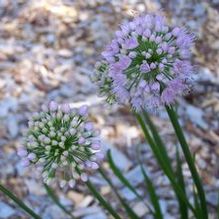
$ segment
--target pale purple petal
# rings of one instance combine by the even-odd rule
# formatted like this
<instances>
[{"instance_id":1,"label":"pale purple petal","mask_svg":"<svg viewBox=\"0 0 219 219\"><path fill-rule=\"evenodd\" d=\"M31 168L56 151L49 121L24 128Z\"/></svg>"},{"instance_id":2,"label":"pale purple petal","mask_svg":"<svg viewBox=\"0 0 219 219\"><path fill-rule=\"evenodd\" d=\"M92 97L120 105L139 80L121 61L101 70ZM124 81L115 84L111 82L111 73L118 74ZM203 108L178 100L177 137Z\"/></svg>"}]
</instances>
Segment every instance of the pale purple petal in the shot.
<instances>
[{"instance_id":1,"label":"pale purple petal","mask_svg":"<svg viewBox=\"0 0 219 219\"><path fill-rule=\"evenodd\" d=\"M85 138L84 137L80 137L78 141L78 144L84 144L85 142Z\"/></svg>"},{"instance_id":2,"label":"pale purple petal","mask_svg":"<svg viewBox=\"0 0 219 219\"><path fill-rule=\"evenodd\" d=\"M93 123L91 122L87 122L85 125L85 129L88 131L92 131L94 127Z\"/></svg>"},{"instance_id":3,"label":"pale purple petal","mask_svg":"<svg viewBox=\"0 0 219 219\"><path fill-rule=\"evenodd\" d=\"M36 158L36 154L32 153L29 153L31 154L27 154L29 155L27 156L30 161L32 161Z\"/></svg>"},{"instance_id":4,"label":"pale purple petal","mask_svg":"<svg viewBox=\"0 0 219 219\"><path fill-rule=\"evenodd\" d=\"M71 111L71 109L69 104L62 104L61 107L61 111L65 113L70 113Z\"/></svg>"},{"instance_id":5,"label":"pale purple petal","mask_svg":"<svg viewBox=\"0 0 219 219\"><path fill-rule=\"evenodd\" d=\"M79 115L84 116L86 116L88 113L88 107L85 105L84 105L80 107L79 110Z\"/></svg>"},{"instance_id":6,"label":"pale purple petal","mask_svg":"<svg viewBox=\"0 0 219 219\"><path fill-rule=\"evenodd\" d=\"M97 152L95 155L97 161L103 161L104 157L104 154L100 152Z\"/></svg>"},{"instance_id":7,"label":"pale purple petal","mask_svg":"<svg viewBox=\"0 0 219 219\"><path fill-rule=\"evenodd\" d=\"M176 98L176 92L175 94L174 90L168 88L164 89L164 90L161 95L161 99L162 103L166 105L170 105L170 104L174 103L174 102Z\"/></svg>"},{"instance_id":8,"label":"pale purple petal","mask_svg":"<svg viewBox=\"0 0 219 219\"><path fill-rule=\"evenodd\" d=\"M52 110L52 112L57 110L58 109L58 105L55 101L51 101L49 104L49 108L51 112Z\"/></svg>"},{"instance_id":9,"label":"pale purple petal","mask_svg":"<svg viewBox=\"0 0 219 219\"><path fill-rule=\"evenodd\" d=\"M28 153L26 149L22 148L19 148L17 153L18 155L18 156L22 157L26 157Z\"/></svg>"},{"instance_id":10,"label":"pale purple petal","mask_svg":"<svg viewBox=\"0 0 219 219\"><path fill-rule=\"evenodd\" d=\"M143 72L147 73L148 72L151 70L150 65L149 67L148 63L143 63L140 67L140 71Z\"/></svg>"},{"instance_id":11,"label":"pale purple petal","mask_svg":"<svg viewBox=\"0 0 219 219\"><path fill-rule=\"evenodd\" d=\"M100 144L94 143L96 144L92 144L91 147L91 148L95 150L99 150L101 148Z\"/></svg>"},{"instance_id":12,"label":"pale purple petal","mask_svg":"<svg viewBox=\"0 0 219 219\"><path fill-rule=\"evenodd\" d=\"M136 38L128 38L130 39L126 39L124 43L124 47L127 49L133 49L137 47L139 45L138 42Z\"/></svg>"}]
</instances>

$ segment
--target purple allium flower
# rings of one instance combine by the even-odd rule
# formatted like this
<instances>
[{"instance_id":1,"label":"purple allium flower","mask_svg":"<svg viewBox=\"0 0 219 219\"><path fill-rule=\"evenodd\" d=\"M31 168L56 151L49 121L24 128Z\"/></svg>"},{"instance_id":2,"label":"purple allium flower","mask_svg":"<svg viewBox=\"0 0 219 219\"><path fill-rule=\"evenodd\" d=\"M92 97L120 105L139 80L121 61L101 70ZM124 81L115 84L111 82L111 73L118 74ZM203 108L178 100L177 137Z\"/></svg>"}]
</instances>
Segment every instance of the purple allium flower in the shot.
<instances>
[{"instance_id":1,"label":"purple allium flower","mask_svg":"<svg viewBox=\"0 0 219 219\"><path fill-rule=\"evenodd\" d=\"M100 140L98 136L98 132L94 129L93 124L87 120L87 107L82 107L79 109L71 109L68 103L60 106L53 101L49 105L46 111L42 111L39 113L35 113L29 123L29 128L24 141L24 147L18 150L18 154L22 159L22 163L24 166L28 166L32 164L36 165L37 169L42 169L42 176L45 183L49 183L59 179L59 183L61 187L68 186L73 187L76 181L80 179L85 182L88 178L89 170L96 169L100 166L98 164L103 158L103 157L100 151ZM90 162L90 166L86 164Z\"/></svg>"},{"instance_id":2,"label":"purple allium flower","mask_svg":"<svg viewBox=\"0 0 219 219\"><path fill-rule=\"evenodd\" d=\"M17 154L21 157L26 157L28 153L26 149L22 148L20 148L19 150L18 148Z\"/></svg>"},{"instance_id":3,"label":"purple allium flower","mask_svg":"<svg viewBox=\"0 0 219 219\"><path fill-rule=\"evenodd\" d=\"M162 16L150 14L137 17L132 20L121 25L120 30L116 31L115 37L102 54L103 60L96 65L96 71L93 78L99 88L101 95L107 96L107 102L111 103L118 102L121 104L130 104L132 108L138 111L142 109L152 109L160 106L173 104L179 96L183 95L189 88L189 82L192 77L193 68L189 61L190 53L190 49L194 40L194 36L188 32L185 28L175 27L170 27Z\"/></svg>"}]
</instances>

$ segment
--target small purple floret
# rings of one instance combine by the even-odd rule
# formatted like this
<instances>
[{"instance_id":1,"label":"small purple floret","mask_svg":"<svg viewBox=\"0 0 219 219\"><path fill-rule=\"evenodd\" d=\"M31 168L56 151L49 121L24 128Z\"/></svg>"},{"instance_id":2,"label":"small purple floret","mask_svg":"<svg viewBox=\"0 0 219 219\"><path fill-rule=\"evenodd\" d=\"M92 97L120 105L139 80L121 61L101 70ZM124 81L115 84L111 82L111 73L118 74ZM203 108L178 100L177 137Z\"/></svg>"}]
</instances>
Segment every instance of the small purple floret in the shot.
<instances>
[{"instance_id":1,"label":"small purple floret","mask_svg":"<svg viewBox=\"0 0 219 219\"><path fill-rule=\"evenodd\" d=\"M22 148L18 149L18 150L17 154L21 157L26 157L28 153L26 149Z\"/></svg>"},{"instance_id":2,"label":"small purple floret","mask_svg":"<svg viewBox=\"0 0 219 219\"><path fill-rule=\"evenodd\" d=\"M58 104L56 102L52 101L49 103L49 107L50 111L56 111L58 108Z\"/></svg>"},{"instance_id":3,"label":"small purple floret","mask_svg":"<svg viewBox=\"0 0 219 219\"><path fill-rule=\"evenodd\" d=\"M86 116L88 113L88 108L85 104L83 107L82 105L79 109L79 114L82 116Z\"/></svg>"}]
</instances>

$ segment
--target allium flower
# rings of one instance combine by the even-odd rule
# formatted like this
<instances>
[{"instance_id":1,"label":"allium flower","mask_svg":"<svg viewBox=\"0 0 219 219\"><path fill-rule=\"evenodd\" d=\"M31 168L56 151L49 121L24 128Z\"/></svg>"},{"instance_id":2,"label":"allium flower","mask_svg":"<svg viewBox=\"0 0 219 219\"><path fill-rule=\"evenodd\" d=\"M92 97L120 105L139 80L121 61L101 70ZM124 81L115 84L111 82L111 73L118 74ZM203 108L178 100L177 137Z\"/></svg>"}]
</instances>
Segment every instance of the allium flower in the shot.
<instances>
[{"instance_id":1,"label":"allium flower","mask_svg":"<svg viewBox=\"0 0 219 219\"><path fill-rule=\"evenodd\" d=\"M87 106L82 106L79 110L71 109L67 103L60 106L55 102L51 101L48 107L43 105L42 112L34 114L29 122L29 128L24 140L24 147L18 150L18 155L22 157L23 165L28 166L31 164L37 165L37 169L41 170L43 179L45 183L49 183L57 179L60 179L59 183L61 187L68 185L72 188L74 186L76 181L80 179L83 181L87 181L89 171L93 169L98 169L98 162L103 159L103 155L100 151L100 140L98 136L98 132L94 130L94 127L92 123L87 121Z\"/></svg>"},{"instance_id":2,"label":"allium flower","mask_svg":"<svg viewBox=\"0 0 219 219\"><path fill-rule=\"evenodd\" d=\"M120 30L116 31L115 37L102 54L103 59L96 67L96 72L93 79L99 87L101 95L107 95L107 101L111 103L116 102L123 104L129 103L135 110L147 109L147 110L164 105L168 105L174 103L178 96L182 95L188 90L189 86L188 82L191 78L193 69L189 61L190 53L190 49L194 40L194 36L188 33L185 28L176 27L172 28L166 24L164 17L152 14L144 16L137 17L130 22L121 25Z\"/></svg>"}]
</instances>

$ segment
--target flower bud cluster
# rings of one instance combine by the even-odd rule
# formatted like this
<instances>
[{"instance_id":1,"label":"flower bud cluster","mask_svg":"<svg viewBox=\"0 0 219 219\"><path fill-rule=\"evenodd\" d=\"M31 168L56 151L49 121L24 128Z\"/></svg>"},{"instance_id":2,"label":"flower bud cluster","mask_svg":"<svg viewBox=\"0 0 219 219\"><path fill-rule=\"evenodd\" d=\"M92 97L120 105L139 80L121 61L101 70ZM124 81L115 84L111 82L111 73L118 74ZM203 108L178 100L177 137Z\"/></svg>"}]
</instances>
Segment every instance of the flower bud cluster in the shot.
<instances>
[{"instance_id":1,"label":"flower bud cluster","mask_svg":"<svg viewBox=\"0 0 219 219\"><path fill-rule=\"evenodd\" d=\"M98 131L95 130L93 123L87 121L87 107L83 106L78 109L71 109L68 103L60 106L55 102L51 101L48 106L42 106L42 112L38 113L34 113L28 124L29 128L24 139L24 146L18 150L18 155L22 157L22 162L24 166L28 166L31 164L37 165L37 169L41 171L44 182L49 183L59 179L59 183L61 187L67 186L74 187L76 180L88 181L88 173L92 170L98 169L99 165L98 163L103 159L103 155L100 151L100 140L98 136Z\"/></svg>"},{"instance_id":2,"label":"flower bud cluster","mask_svg":"<svg viewBox=\"0 0 219 219\"><path fill-rule=\"evenodd\" d=\"M101 94L106 95L109 103L112 99L122 104L130 104L134 109L138 111L142 109L151 109L163 105L169 105L176 101L177 97L185 93L188 89L189 81L192 76L193 69L189 61L190 55L190 49L194 40L194 36L188 33L186 29L178 27L173 28L166 24L164 17L150 14L145 16L136 17L132 21L122 24L119 30L115 32L115 37L102 54L104 60L97 65L96 72L94 76L96 82L100 90Z\"/></svg>"},{"instance_id":3,"label":"flower bud cluster","mask_svg":"<svg viewBox=\"0 0 219 219\"><path fill-rule=\"evenodd\" d=\"M101 61L103 62L97 62L95 66L95 74L91 76L93 77L91 79L99 88L99 92L100 96L106 96L106 101L110 104L112 104L116 102L116 97L114 93L112 91L112 80L108 75L108 63L105 61Z\"/></svg>"}]
</instances>

